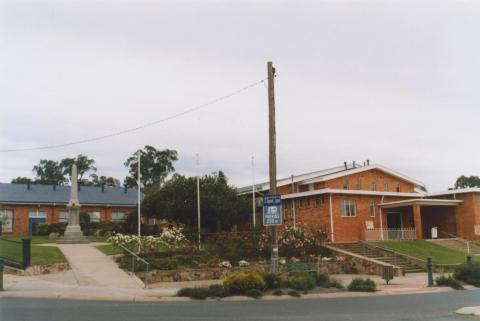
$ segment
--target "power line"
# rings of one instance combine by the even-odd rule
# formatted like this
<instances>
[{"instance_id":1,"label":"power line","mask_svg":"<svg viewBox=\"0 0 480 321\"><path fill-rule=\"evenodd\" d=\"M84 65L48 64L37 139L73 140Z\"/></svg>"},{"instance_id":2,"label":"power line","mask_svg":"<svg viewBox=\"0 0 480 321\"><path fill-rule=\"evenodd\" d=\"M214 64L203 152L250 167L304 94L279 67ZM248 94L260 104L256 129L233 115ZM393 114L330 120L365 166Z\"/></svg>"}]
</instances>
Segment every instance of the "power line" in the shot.
<instances>
[{"instance_id":1,"label":"power line","mask_svg":"<svg viewBox=\"0 0 480 321\"><path fill-rule=\"evenodd\" d=\"M158 120L147 123L136 127L123 130L119 131L109 134L86 139L60 144L16 149L12 149L0 150L0 153L16 152L40 150L54 149L93 142L102 140L121 135L133 132L149 127L153 126L160 123L168 121L199 110L227 99L239 94L260 84L265 82L267 78L261 80L250 84L227 94L219 97L215 99L197 106L189 108L183 111Z\"/></svg>"}]
</instances>

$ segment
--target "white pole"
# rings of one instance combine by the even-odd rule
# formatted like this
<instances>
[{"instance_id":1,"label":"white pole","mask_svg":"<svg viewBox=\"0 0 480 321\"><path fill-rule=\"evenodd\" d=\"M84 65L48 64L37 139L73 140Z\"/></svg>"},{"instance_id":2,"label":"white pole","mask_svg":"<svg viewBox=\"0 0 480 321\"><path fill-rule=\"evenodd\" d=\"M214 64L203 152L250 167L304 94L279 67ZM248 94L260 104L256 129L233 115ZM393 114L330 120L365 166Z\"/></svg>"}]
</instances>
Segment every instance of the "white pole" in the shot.
<instances>
[{"instance_id":1,"label":"white pole","mask_svg":"<svg viewBox=\"0 0 480 321\"><path fill-rule=\"evenodd\" d=\"M140 210L141 206L141 177L140 170L141 154L141 150L138 150L138 178L137 182L138 202L138 227L138 235L140 238L141 234L141 214Z\"/></svg>"},{"instance_id":2,"label":"white pole","mask_svg":"<svg viewBox=\"0 0 480 321\"><path fill-rule=\"evenodd\" d=\"M253 228L256 228L256 212L255 195L255 180L254 161L254 156L252 156L252 210Z\"/></svg>"},{"instance_id":3,"label":"white pole","mask_svg":"<svg viewBox=\"0 0 480 321\"><path fill-rule=\"evenodd\" d=\"M199 155L197 154L196 153L197 173L197 216L198 240L198 244L199 250L201 247L201 221L200 202L200 190L199 175L200 177L199 168Z\"/></svg>"},{"instance_id":4,"label":"white pole","mask_svg":"<svg viewBox=\"0 0 480 321\"><path fill-rule=\"evenodd\" d=\"M296 228L296 215L295 204L295 200L296 199L292 198L292 209L293 223L293 227ZM292 195L294 192L294 176L292 173L291 177L292 187Z\"/></svg>"}]
</instances>

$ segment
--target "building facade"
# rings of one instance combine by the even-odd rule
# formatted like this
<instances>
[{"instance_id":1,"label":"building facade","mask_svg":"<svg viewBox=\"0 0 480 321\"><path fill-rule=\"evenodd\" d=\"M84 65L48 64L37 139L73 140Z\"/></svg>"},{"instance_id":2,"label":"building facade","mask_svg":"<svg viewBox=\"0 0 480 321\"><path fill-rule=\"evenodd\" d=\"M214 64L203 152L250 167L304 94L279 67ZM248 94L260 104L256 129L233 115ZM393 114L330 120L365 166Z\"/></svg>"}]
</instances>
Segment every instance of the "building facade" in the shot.
<instances>
[{"instance_id":1,"label":"building facade","mask_svg":"<svg viewBox=\"0 0 480 321\"><path fill-rule=\"evenodd\" d=\"M277 192L282 195L283 226L295 226L313 230L320 229L328 232L330 242L356 242L364 240L380 240L421 239L434 237L443 238L459 237L470 240L480 239L480 189L470 189L450 191L439 193L427 193L424 183L377 164L371 165L367 160L363 165L346 163L342 166L277 180ZM255 193L257 197L268 194L269 183L255 184ZM254 189L250 186L239 189L239 193L244 194L252 193ZM261 208L258 208L256 222L262 222Z\"/></svg>"},{"instance_id":2,"label":"building facade","mask_svg":"<svg viewBox=\"0 0 480 321\"><path fill-rule=\"evenodd\" d=\"M2 225L2 235L9 236L26 236L31 235L36 226L40 224L48 224L60 222L67 222L68 214L67 204L70 196L70 186L41 185L31 184L12 184L0 183L0 221ZM124 187L113 187L103 186L99 187L79 186L78 196L81 205L80 212L90 215L90 221L124 221L129 213L136 212L138 195L137 190Z\"/></svg>"}]
</instances>

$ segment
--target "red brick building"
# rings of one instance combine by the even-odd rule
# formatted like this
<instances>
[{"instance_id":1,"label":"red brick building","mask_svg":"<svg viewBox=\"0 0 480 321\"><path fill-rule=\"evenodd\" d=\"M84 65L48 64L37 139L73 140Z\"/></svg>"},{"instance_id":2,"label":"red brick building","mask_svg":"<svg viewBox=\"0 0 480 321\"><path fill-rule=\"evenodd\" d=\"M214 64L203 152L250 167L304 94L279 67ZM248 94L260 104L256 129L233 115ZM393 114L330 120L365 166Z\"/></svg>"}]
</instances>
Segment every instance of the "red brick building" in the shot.
<instances>
[{"instance_id":1,"label":"red brick building","mask_svg":"<svg viewBox=\"0 0 480 321\"><path fill-rule=\"evenodd\" d=\"M39 185L33 184L10 184L0 183L0 220L2 224L2 234L9 236L27 236L31 234L36 225L46 223L66 222L68 211L66 207L70 194L70 186ZM78 193L81 206L80 213L87 213L92 221L124 221L128 214L137 210L137 190L124 187L104 187L80 186Z\"/></svg>"},{"instance_id":2,"label":"red brick building","mask_svg":"<svg viewBox=\"0 0 480 321\"><path fill-rule=\"evenodd\" d=\"M320 171L294 176L277 181L278 193L282 195L283 226L298 226L307 229L327 229L330 242L351 242L366 240L420 239L432 238L432 228L436 228L438 238L460 237L471 240L480 239L480 189L476 188L435 193L428 193L423 183L380 165L367 163L360 165L355 163ZM269 182L255 185L256 196L268 194ZM240 194L252 193L252 186L239 189ZM257 212L256 222L262 222L261 208Z\"/></svg>"}]
</instances>

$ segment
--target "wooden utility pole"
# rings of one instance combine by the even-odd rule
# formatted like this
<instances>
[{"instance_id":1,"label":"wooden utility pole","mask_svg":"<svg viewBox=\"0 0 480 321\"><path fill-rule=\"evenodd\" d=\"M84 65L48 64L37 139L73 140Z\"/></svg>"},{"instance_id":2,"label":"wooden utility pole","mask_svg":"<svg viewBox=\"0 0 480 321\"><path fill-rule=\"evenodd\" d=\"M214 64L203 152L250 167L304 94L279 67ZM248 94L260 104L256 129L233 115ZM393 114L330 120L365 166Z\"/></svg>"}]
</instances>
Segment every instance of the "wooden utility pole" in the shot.
<instances>
[{"instance_id":1,"label":"wooden utility pole","mask_svg":"<svg viewBox=\"0 0 480 321\"><path fill-rule=\"evenodd\" d=\"M267 62L268 80L268 94L269 116L269 169L270 187L269 194L272 195L277 193L276 168L276 140L275 117L275 109L274 86L275 69L273 66L272 62ZM272 273L277 273L278 261L278 249L277 226L271 226L272 241L271 264Z\"/></svg>"}]
</instances>

